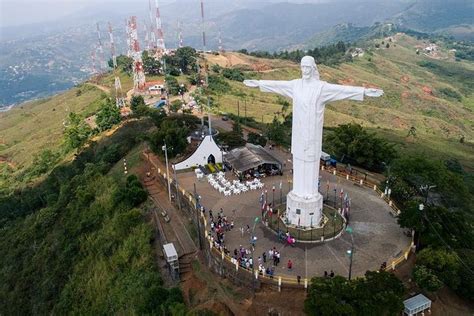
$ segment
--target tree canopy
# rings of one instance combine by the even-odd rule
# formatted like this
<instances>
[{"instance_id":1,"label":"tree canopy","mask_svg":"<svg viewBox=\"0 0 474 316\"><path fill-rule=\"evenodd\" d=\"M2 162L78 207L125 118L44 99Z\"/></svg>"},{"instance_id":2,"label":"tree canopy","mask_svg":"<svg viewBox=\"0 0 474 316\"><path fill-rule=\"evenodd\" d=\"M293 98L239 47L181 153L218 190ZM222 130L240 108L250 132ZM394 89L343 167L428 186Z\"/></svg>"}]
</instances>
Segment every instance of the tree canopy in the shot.
<instances>
[{"instance_id":1,"label":"tree canopy","mask_svg":"<svg viewBox=\"0 0 474 316\"><path fill-rule=\"evenodd\" d=\"M363 167L370 170L374 170L378 171L383 170L384 163L389 164L396 156L396 151L393 145L388 143L384 140L375 136L375 134L367 132L363 127L358 124L348 124L340 125L327 135L325 142L325 148L342 162L346 162Z\"/></svg>"},{"instance_id":2,"label":"tree canopy","mask_svg":"<svg viewBox=\"0 0 474 316\"><path fill-rule=\"evenodd\" d=\"M307 299L305 301L305 312L310 315L332 316L335 315L399 315L403 309L403 297L405 289L400 280L390 273L384 271L376 272L367 271L364 278L360 278L350 281L340 275L333 278L328 278L316 277L312 279L309 287Z\"/></svg>"}]
</instances>

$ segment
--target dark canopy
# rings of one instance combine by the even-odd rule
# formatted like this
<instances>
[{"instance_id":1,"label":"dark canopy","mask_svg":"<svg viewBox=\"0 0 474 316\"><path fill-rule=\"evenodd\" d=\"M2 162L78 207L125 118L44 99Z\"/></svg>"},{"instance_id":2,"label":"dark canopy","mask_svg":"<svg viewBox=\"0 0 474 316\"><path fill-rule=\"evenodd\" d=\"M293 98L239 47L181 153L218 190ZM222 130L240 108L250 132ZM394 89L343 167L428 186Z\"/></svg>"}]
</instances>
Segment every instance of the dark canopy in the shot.
<instances>
[{"instance_id":1,"label":"dark canopy","mask_svg":"<svg viewBox=\"0 0 474 316\"><path fill-rule=\"evenodd\" d=\"M263 165L271 165L280 170L282 169L282 162L275 157L271 153L261 146L247 143L245 147L236 148L224 155L224 160L233 167L232 168L239 172L245 172L259 167Z\"/></svg>"}]
</instances>

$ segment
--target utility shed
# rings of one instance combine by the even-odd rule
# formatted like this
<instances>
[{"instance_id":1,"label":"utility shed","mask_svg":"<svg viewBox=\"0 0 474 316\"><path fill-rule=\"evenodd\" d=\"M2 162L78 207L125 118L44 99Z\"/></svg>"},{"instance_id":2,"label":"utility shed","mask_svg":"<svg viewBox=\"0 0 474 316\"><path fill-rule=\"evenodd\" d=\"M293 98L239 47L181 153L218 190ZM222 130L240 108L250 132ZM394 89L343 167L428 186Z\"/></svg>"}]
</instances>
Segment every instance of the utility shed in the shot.
<instances>
[{"instance_id":1,"label":"utility shed","mask_svg":"<svg viewBox=\"0 0 474 316\"><path fill-rule=\"evenodd\" d=\"M409 316L415 315L419 313L421 313L428 309L429 311L431 307L431 300L430 300L422 294L419 294L415 296L408 299L404 301L404 313Z\"/></svg>"},{"instance_id":2,"label":"utility shed","mask_svg":"<svg viewBox=\"0 0 474 316\"><path fill-rule=\"evenodd\" d=\"M236 148L225 154L224 159L225 162L232 166L233 169L236 173L241 174L253 170L261 169L266 170L282 170L282 162L275 157L271 153L261 146L247 143L245 147Z\"/></svg>"},{"instance_id":3,"label":"utility shed","mask_svg":"<svg viewBox=\"0 0 474 316\"><path fill-rule=\"evenodd\" d=\"M167 261L169 269L171 274L174 279L178 279L179 277L179 266L178 255L173 243L163 244L163 249L166 262Z\"/></svg>"}]
</instances>

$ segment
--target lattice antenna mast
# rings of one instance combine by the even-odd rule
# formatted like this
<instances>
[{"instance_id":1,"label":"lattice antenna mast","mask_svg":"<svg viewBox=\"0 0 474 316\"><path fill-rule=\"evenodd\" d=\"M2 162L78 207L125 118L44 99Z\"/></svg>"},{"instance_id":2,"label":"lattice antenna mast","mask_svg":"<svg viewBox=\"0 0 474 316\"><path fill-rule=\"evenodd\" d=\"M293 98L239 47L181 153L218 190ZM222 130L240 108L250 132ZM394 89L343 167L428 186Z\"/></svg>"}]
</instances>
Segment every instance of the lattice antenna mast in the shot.
<instances>
[{"instance_id":1,"label":"lattice antenna mast","mask_svg":"<svg viewBox=\"0 0 474 316\"><path fill-rule=\"evenodd\" d=\"M221 53L225 52L224 51L222 41L221 31L219 31L218 40L218 51Z\"/></svg>"},{"instance_id":2,"label":"lattice antenna mast","mask_svg":"<svg viewBox=\"0 0 474 316\"><path fill-rule=\"evenodd\" d=\"M202 37L203 51L205 54L206 50L206 42L205 25L204 8L204 4L203 0L200 1L201 13L201 17ZM208 78L207 67L206 58L204 58L204 66L205 82L205 86L209 85L208 84Z\"/></svg>"},{"instance_id":3,"label":"lattice antenna mast","mask_svg":"<svg viewBox=\"0 0 474 316\"><path fill-rule=\"evenodd\" d=\"M149 10L150 28L150 49L156 49L156 30L154 26L153 12L152 8L152 4L151 0L149 0Z\"/></svg>"},{"instance_id":4,"label":"lattice antenna mast","mask_svg":"<svg viewBox=\"0 0 474 316\"><path fill-rule=\"evenodd\" d=\"M150 44L149 37L148 28L146 24L146 21L144 21L143 28L145 36L144 39L146 49L150 50Z\"/></svg>"},{"instance_id":5,"label":"lattice antenna mast","mask_svg":"<svg viewBox=\"0 0 474 316\"><path fill-rule=\"evenodd\" d=\"M115 80L115 84L114 82L115 87L116 105L116 106L120 108L124 106L125 106L125 100L122 93L122 88L120 78L117 74L117 60L116 56L115 45L113 36L113 32L111 23L110 22L108 23L109 31L110 44L112 59L113 65L113 69Z\"/></svg>"},{"instance_id":6,"label":"lattice antenna mast","mask_svg":"<svg viewBox=\"0 0 474 316\"><path fill-rule=\"evenodd\" d=\"M91 52L92 68L92 73L95 74L97 73L96 66L96 47L94 46L92 51Z\"/></svg>"},{"instance_id":7,"label":"lattice antenna mast","mask_svg":"<svg viewBox=\"0 0 474 316\"><path fill-rule=\"evenodd\" d=\"M157 50L162 52L160 53L164 54L166 50L162 25L161 17L159 9L159 5L158 0L155 0L156 14L155 18L156 20L156 36Z\"/></svg>"},{"instance_id":8,"label":"lattice antenna mast","mask_svg":"<svg viewBox=\"0 0 474 316\"><path fill-rule=\"evenodd\" d=\"M141 56L140 46L139 45L137 27L136 16L132 16L130 20L129 26L131 31L131 42L133 49L132 55L134 62L133 66L134 78L134 88L137 92L137 90L143 90L145 86L145 76L143 68L143 64Z\"/></svg>"},{"instance_id":9,"label":"lattice antenna mast","mask_svg":"<svg viewBox=\"0 0 474 316\"><path fill-rule=\"evenodd\" d=\"M98 48L97 46L98 52L98 57L97 55L99 62L99 69L105 69L107 68L105 60L105 56L103 48L101 39L101 35L99 25L99 23L96 23L96 27L98 39Z\"/></svg>"},{"instance_id":10,"label":"lattice antenna mast","mask_svg":"<svg viewBox=\"0 0 474 316\"><path fill-rule=\"evenodd\" d=\"M182 48L184 46L183 43L183 39L181 23L182 22L178 21L178 48Z\"/></svg>"},{"instance_id":11,"label":"lattice antenna mast","mask_svg":"<svg viewBox=\"0 0 474 316\"><path fill-rule=\"evenodd\" d=\"M130 57L132 56L132 49L130 31L130 21L126 20L126 34L127 52L127 56Z\"/></svg>"}]
</instances>

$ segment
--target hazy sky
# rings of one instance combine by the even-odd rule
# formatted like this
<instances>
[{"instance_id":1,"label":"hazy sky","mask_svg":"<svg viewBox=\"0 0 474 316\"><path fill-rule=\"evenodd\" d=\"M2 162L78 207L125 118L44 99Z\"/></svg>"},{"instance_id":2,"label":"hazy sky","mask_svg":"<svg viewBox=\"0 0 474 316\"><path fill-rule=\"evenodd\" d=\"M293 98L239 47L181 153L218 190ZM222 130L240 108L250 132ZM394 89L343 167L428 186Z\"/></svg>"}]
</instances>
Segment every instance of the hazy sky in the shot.
<instances>
[{"instance_id":1,"label":"hazy sky","mask_svg":"<svg viewBox=\"0 0 474 316\"><path fill-rule=\"evenodd\" d=\"M65 17L81 10L87 9L92 11L95 3L110 3L115 5L126 4L127 6L134 4L139 7L148 8L148 0L0 0L0 27L10 26L14 26L52 21L59 18ZM258 2L273 2L312 3L336 1L339 0L205 0L205 2L227 2L227 1L253 3L253 1ZM160 5L165 5L172 2L195 2L197 3L201 0L159 0Z\"/></svg>"}]
</instances>

